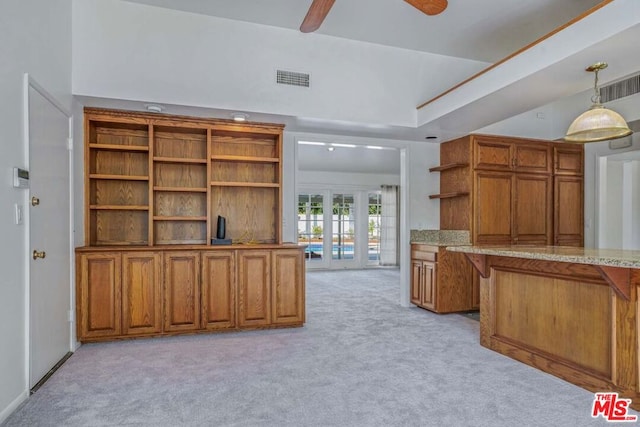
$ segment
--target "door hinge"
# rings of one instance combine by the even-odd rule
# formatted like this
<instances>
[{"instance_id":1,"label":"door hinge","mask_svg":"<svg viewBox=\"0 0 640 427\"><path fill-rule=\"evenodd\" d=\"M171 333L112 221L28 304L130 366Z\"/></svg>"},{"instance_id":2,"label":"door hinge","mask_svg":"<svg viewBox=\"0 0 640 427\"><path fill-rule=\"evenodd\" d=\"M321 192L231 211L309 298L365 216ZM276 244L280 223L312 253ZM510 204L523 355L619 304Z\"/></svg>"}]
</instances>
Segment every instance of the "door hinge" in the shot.
<instances>
[{"instance_id":1,"label":"door hinge","mask_svg":"<svg viewBox=\"0 0 640 427\"><path fill-rule=\"evenodd\" d=\"M67 147L69 151L73 151L73 138L68 138L68 147Z\"/></svg>"},{"instance_id":2,"label":"door hinge","mask_svg":"<svg viewBox=\"0 0 640 427\"><path fill-rule=\"evenodd\" d=\"M72 310L68 310L67 317L68 317L68 321L69 323L73 323L75 321L74 316L74 311Z\"/></svg>"}]
</instances>

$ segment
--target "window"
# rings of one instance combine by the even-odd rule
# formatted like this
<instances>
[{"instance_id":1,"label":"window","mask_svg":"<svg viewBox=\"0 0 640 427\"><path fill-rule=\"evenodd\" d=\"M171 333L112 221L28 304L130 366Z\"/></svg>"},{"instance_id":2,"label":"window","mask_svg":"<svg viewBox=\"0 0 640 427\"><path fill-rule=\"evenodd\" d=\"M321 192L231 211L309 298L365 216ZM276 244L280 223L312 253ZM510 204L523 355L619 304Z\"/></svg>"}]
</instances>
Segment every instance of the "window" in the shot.
<instances>
[{"instance_id":1,"label":"window","mask_svg":"<svg viewBox=\"0 0 640 427\"><path fill-rule=\"evenodd\" d=\"M323 257L323 195L301 194L298 197L298 242L302 245L308 245L304 256L311 261L322 261Z\"/></svg>"}]
</instances>

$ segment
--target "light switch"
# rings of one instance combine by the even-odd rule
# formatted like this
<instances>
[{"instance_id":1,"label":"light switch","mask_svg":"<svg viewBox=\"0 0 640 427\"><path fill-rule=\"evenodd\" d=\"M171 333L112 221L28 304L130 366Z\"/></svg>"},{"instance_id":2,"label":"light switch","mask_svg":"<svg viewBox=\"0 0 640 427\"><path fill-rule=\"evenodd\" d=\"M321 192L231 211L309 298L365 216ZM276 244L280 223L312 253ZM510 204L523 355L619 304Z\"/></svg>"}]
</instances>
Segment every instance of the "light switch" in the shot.
<instances>
[{"instance_id":1,"label":"light switch","mask_svg":"<svg viewBox=\"0 0 640 427\"><path fill-rule=\"evenodd\" d=\"M18 225L22 225L23 223L23 206L19 204L15 204L15 224Z\"/></svg>"}]
</instances>

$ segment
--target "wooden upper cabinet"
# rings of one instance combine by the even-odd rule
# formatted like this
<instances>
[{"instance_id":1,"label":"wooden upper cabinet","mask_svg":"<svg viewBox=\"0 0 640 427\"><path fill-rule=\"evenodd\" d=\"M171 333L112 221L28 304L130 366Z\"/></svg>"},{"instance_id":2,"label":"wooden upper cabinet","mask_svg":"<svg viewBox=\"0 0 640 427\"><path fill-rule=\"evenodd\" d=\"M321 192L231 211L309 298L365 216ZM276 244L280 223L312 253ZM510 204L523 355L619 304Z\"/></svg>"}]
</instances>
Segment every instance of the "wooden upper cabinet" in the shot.
<instances>
[{"instance_id":1,"label":"wooden upper cabinet","mask_svg":"<svg viewBox=\"0 0 640 427\"><path fill-rule=\"evenodd\" d=\"M474 168L479 169L494 170L511 171L514 166L513 144L510 142L502 141L494 137L474 136Z\"/></svg>"},{"instance_id":2,"label":"wooden upper cabinet","mask_svg":"<svg viewBox=\"0 0 640 427\"><path fill-rule=\"evenodd\" d=\"M519 142L514 144L514 171L520 173L540 173L551 174L552 170L552 146L548 143L533 143Z\"/></svg>"},{"instance_id":3,"label":"wooden upper cabinet","mask_svg":"<svg viewBox=\"0 0 640 427\"><path fill-rule=\"evenodd\" d=\"M547 175L523 174L515 174L514 181L513 206L514 214L512 236L512 244L527 244L548 245L552 244L553 229L552 225L553 203L553 190L552 177Z\"/></svg>"},{"instance_id":4,"label":"wooden upper cabinet","mask_svg":"<svg viewBox=\"0 0 640 427\"><path fill-rule=\"evenodd\" d=\"M277 250L272 253L272 323L277 324L297 323L304 322L305 310L304 303L305 281L303 267L304 261L302 252L298 250Z\"/></svg>"},{"instance_id":5,"label":"wooden upper cabinet","mask_svg":"<svg viewBox=\"0 0 640 427\"><path fill-rule=\"evenodd\" d=\"M104 252L78 255L77 261L78 277L77 299L78 335L80 339L87 338L116 336L121 334L121 254L117 252Z\"/></svg>"},{"instance_id":6,"label":"wooden upper cabinet","mask_svg":"<svg viewBox=\"0 0 640 427\"><path fill-rule=\"evenodd\" d=\"M122 320L123 334L145 334L162 332L162 254L157 252L123 252L122 257Z\"/></svg>"},{"instance_id":7,"label":"wooden upper cabinet","mask_svg":"<svg viewBox=\"0 0 640 427\"><path fill-rule=\"evenodd\" d=\"M514 174L510 172L479 171L474 172L475 186L473 205L474 209L473 216L474 223L473 232L473 244L510 244L512 239L513 201L512 195L514 190Z\"/></svg>"},{"instance_id":8,"label":"wooden upper cabinet","mask_svg":"<svg viewBox=\"0 0 640 427\"><path fill-rule=\"evenodd\" d=\"M236 324L236 300L235 257L233 251L214 251L210 252L202 252L202 309L201 316L203 329L215 329L234 328Z\"/></svg>"},{"instance_id":9,"label":"wooden upper cabinet","mask_svg":"<svg viewBox=\"0 0 640 427\"><path fill-rule=\"evenodd\" d=\"M474 168L478 170L512 171L516 172L533 173L540 173L551 174L552 170L552 147L550 143L543 141L533 141L494 136L482 135L473 136L474 144Z\"/></svg>"},{"instance_id":10,"label":"wooden upper cabinet","mask_svg":"<svg viewBox=\"0 0 640 427\"><path fill-rule=\"evenodd\" d=\"M164 253L164 294L165 314L164 331L184 331L200 329L200 253L193 251L173 251Z\"/></svg>"},{"instance_id":11,"label":"wooden upper cabinet","mask_svg":"<svg viewBox=\"0 0 640 427\"><path fill-rule=\"evenodd\" d=\"M583 145L562 143L555 143L553 148L554 156L554 175L565 175L582 176L584 172L584 149Z\"/></svg>"}]
</instances>

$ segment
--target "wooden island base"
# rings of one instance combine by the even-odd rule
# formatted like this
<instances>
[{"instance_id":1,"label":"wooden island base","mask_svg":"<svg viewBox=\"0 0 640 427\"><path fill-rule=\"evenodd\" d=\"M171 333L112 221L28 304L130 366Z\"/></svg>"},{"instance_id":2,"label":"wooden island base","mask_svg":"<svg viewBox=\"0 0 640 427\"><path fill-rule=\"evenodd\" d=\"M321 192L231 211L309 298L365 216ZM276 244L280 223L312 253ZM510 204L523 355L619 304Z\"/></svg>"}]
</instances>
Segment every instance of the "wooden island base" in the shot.
<instances>
[{"instance_id":1,"label":"wooden island base","mask_svg":"<svg viewBox=\"0 0 640 427\"><path fill-rule=\"evenodd\" d=\"M639 316L637 302L640 283L640 269L634 268L582 264L535 259L466 253L481 275L480 294L480 344L486 347L591 391L616 391L623 397L632 399L631 407L640 411L638 335Z\"/></svg>"}]
</instances>

